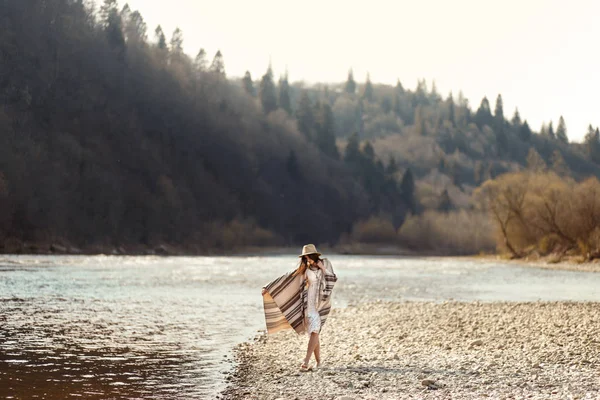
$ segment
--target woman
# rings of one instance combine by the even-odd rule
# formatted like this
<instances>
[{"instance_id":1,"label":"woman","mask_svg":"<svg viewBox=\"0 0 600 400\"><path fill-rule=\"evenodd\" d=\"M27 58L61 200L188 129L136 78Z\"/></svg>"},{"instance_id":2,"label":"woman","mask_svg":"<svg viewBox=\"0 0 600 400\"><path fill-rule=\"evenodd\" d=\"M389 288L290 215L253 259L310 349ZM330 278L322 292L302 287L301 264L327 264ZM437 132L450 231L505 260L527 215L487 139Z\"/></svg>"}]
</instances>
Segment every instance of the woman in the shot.
<instances>
[{"instance_id":1,"label":"woman","mask_svg":"<svg viewBox=\"0 0 600 400\"><path fill-rule=\"evenodd\" d=\"M321 254L312 243L303 247L300 264L297 269L278 278L265 286L262 291L267 329L269 335L290 328L295 330L298 334L306 333L310 336L306 356L300 368L304 371L309 370L309 363L313 353L317 364L317 368L321 368L322 362L320 351L319 335L331 308L331 294L337 278L329 260L320 258Z\"/></svg>"}]
</instances>

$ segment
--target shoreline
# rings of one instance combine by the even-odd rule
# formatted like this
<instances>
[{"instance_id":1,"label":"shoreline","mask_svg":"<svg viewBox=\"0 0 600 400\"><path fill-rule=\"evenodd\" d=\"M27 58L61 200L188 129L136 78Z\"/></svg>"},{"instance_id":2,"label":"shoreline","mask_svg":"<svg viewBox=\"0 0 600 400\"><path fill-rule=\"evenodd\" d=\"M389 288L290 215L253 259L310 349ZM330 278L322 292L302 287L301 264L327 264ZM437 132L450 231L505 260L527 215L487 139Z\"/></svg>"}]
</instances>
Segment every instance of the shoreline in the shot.
<instances>
[{"instance_id":1,"label":"shoreline","mask_svg":"<svg viewBox=\"0 0 600 400\"><path fill-rule=\"evenodd\" d=\"M263 247L251 246L228 250L217 249L201 250L163 244L153 248L140 246L128 247L92 246L84 250L74 247L53 244L41 247L27 244L22 250L31 250L27 251L10 252L0 251L0 255L11 256L59 255L70 256L94 256L98 255L117 256L173 256L192 257L196 256L235 257L270 256L296 254L299 246L267 246ZM600 260L595 260L588 262L581 261L581 257L570 256L559 260L554 256L518 259L511 259L499 254L463 255L454 255L437 252L419 252L400 247L371 245L342 245L333 247L324 246L319 249L327 254L338 255L409 257L437 259L448 259L502 263L525 267L582 272L600 272Z\"/></svg>"},{"instance_id":2,"label":"shoreline","mask_svg":"<svg viewBox=\"0 0 600 400\"><path fill-rule=\"evenodd\" d=\"M377 302L333 310L321 335L324 369L300 373L298 366L306 347L307 338L288 331L269 336L264 333L234 348L236 367L226 378L229 386L217 397L224 400L243 399L361 399L456 398L466 399L495 398L590 398L597 393L600 367L600 341L596 335L600 328L600 322L596 316L599 303L549 302L515 303L418 302L384 303Z\"/></svg>"}]
</instances>

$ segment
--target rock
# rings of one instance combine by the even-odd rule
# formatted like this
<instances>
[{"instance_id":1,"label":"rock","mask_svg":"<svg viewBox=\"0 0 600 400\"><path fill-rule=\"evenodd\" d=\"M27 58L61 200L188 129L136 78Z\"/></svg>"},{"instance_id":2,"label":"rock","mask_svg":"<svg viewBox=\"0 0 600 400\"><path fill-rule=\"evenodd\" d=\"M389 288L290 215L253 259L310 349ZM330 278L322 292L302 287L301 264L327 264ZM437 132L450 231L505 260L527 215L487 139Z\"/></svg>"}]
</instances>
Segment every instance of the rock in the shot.
<instances>
[{"instance_id":1,"label":"rock","mask_svg":"<svg viewBox=\"0 0 600 400\"><path fill-rule=\"evenodd\" d=\"M64 246L57 244L52 244L50 247L51 252L54 253L58 253L63 254L67 253L67 248Z\"/></svg>"},{"instance_id":2,"label":"rock","mask_svg":"<svg viewBox=\"0 0 600 400\"><path fill-rule=\"evenodd\" d=\"M483 345L483 341L479 339L477 340L476 340L472 342L471 341L470 347L481 346Z\"/></svg>"},{"instance_id":3,"label":"rock","mask_svg":"<svg viewBox=\"0 0 600 400\"><path fill-rule=\"evenodd\" d=\"M421 385L428 388L429 389L435 390L439 388L440 387L438 383L437 383L433 380L429 379L425 379L421 381Z\"/></svg>"}]
</instances>

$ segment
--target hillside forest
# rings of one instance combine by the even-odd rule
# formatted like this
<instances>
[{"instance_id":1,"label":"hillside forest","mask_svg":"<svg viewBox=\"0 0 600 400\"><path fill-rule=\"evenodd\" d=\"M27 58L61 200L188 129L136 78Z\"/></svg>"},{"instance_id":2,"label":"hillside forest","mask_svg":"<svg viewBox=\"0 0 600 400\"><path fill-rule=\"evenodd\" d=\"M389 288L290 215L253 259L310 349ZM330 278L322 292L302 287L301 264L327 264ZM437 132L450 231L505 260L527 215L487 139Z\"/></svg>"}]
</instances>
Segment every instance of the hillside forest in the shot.
<instances>
[{"instance_id":1,"label":"hillside forest","mask_svg":"<svg viewBox=\"0 0 600 400\"><path fill-rule=\"evenodd\" d=\"M365 77L355 77L351 69L336 83L308 85L290 80L288 71L277 73L266 63L263 76L228 77L225 53L209 54L202 48L193 57L183 52L184 34L147 26L140 13L112 0L97 4L75 0L0 0L0 252L71 251L136 253L169 246L190 254L230 251L251 246L286 246L313 243L350 250L356 245L391 246L429 253L470 254L502 250L517 258L533 253L578 253L589 259L598 256L600 241L600 130L590 125L583 143L570 142L566 120L557 114L540 127L531 127L518 110L504 110L501 93L472 104L460 93L439 94L434 82L419 81L415 88L405 87L400 80L394 85L378 84Z\"/></svg>"}]
</instances>

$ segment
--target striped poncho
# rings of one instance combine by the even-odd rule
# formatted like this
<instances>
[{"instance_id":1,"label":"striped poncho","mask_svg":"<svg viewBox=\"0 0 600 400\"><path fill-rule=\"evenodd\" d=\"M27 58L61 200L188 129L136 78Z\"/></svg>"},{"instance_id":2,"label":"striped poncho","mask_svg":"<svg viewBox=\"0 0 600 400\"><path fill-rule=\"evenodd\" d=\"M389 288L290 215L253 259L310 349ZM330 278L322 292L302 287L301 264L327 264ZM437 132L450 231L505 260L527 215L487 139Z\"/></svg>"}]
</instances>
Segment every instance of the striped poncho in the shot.
<instances>
[{"instance_id":1,"label":"striped poncho","mask_svg":"<svg viewBox=\"0 0 600 400\"><path fill-rule=\"evenodd\" d=\"M294 275L295 270L276 279L265 286L266 291L263 298L267 332L271 334L287 329L292 328L299 334L306 333L307 323L306 319L308 286L304 275ZM331 294L337 278L329 260L323 259L326 274L322 274L319 283L319 296L317 304L317 310L321 318L321 328L324 324L331 309Z\"/></svg>"}]
</instances>

